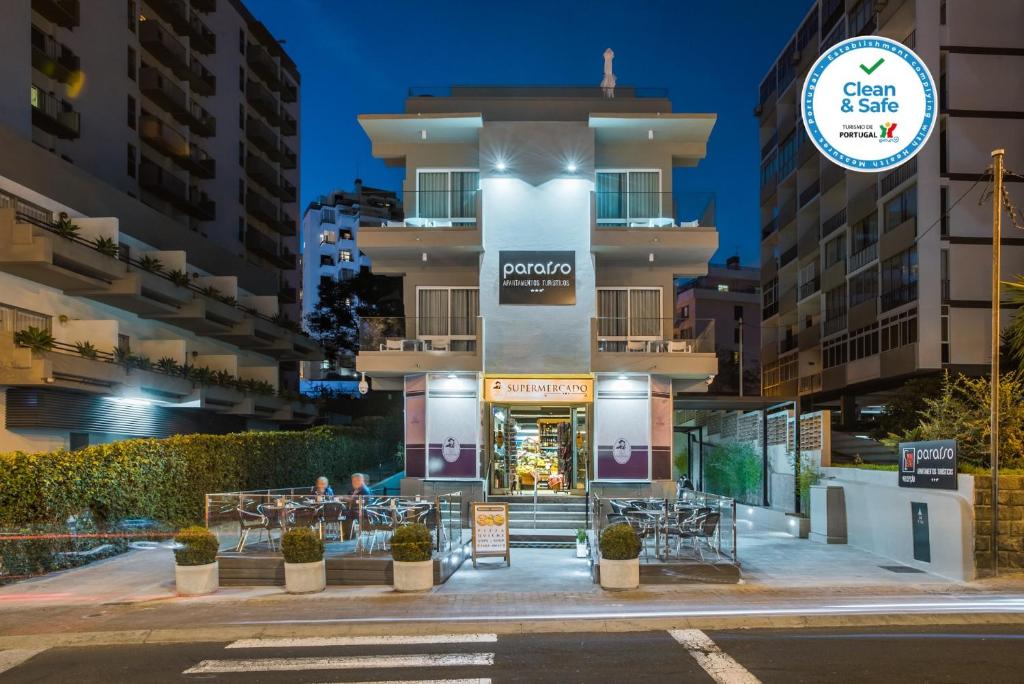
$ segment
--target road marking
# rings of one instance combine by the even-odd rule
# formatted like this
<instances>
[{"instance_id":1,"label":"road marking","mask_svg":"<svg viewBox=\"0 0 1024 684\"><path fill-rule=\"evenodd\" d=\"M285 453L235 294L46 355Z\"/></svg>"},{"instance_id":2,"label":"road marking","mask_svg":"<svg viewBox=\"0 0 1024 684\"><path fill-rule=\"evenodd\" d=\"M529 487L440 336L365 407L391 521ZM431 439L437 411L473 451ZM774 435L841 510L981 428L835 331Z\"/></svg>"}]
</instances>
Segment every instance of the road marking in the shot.
<instances>
[{"instance_id":1,"label":"road marking","mask_svg":"<svg viewBox=\"0 0 1024 684\"><path fill-rule=\"evenodd\" d=\"M182 673L190 674L324 670L342 670L390 668L490 666L494 664L494 653L474 653L468 654L379 655L340 657L279 658L226 660L205 660Z\"/></svg>"},{"instance_id":2,"label":"road marking","mask_svg":"<svg viewBox=\"0 0 1024 684\"><path fill-rule=\"evenodd\" d=\"M227 649L250 648L287 648L310 647L352 646L405 645L484 643L497 643L497 633L477 633L475 634L449 634L401 636L397 635L333 637L323 638L255 638L238 640L226 646Z\"/></svg>"},{"instance_id":3,"label":"road marking","mask_svg":"<svg viewBox=\"0 0 1024 684\"><path fill-rule=\"evenodd\" d=\"M369 682L364 681L350 684L491 684L492 680L488 678L479 678L475 679L454 679L432 680L381 680ZM333 684L347 684L339 682Z\"/></svg>"},{"instance_id":4,"label":"road marking","mask_svg":"<svg viewBox=\"0 0 1024 684\"><path fill-rule=\"evenodd\" d=\"M716 643L702 631L697 629L669 630L670 635L679 643L685 647L690 654L717 684L761 684L759 679L731 657L722 651Z\"/></svg>"},{"instance_id":5,"label":"road marking","mask_svg":"<svg viewBox=\"0 0 1024 684\"><path fill-rule=\"evenodd\" d=\"M38 654L48 649L45 648L36 648L34 649L13 649L0 651L0 673L3 673L16 667Z\"/></svg>"}]
</instances>

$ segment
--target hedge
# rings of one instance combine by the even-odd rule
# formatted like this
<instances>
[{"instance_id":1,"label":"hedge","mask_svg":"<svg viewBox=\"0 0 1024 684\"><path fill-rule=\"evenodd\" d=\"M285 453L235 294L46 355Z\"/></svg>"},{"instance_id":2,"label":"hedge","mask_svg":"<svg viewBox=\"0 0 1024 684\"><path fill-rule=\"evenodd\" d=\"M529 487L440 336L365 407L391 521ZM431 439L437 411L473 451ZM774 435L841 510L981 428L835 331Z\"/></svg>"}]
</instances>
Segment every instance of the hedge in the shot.
<instances>
[{"instance_id":1,"label":"hedge","mask_svg":"<svg viewBox=\"0 0 1024 684\"><path fill-rule=\"evenodd\" d=\"M160 439L134 439L87 447L80 450L30 454L19 452L0 454L0 529L11 529L27 525L59 525L72 516L88 511L99 526L128 517L147 517L177 526L203 522L205 493L311 485L320 474L338 481L355 471L377 464L385 449L394 453L395 445L382 445L380 425L370 424L362 426L319 427L299 432L249 432L221 435L193 434Z\"/></svg>"}]
</instances>

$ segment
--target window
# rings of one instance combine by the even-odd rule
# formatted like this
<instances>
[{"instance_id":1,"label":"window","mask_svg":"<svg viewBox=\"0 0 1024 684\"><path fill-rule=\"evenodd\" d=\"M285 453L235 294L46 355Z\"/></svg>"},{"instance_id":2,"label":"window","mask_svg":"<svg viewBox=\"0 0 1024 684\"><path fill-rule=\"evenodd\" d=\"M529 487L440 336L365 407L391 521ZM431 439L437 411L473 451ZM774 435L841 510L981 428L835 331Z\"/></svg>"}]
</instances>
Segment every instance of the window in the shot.
<instances>
[{"instance_id":1,"label":"window","mask_svg":"<svg viewBox=\"0 0 1024 684\"><path fill-rule=\"evenodd\" d=\"M331 285L334 281L332 277L328 275L320 275L319 281L320 289Z\"/></svg>"},{"instance_id":2,"label":"window","mask_svg":"<svg viewBox=\"0 0 1024 684\"><path fill-rule=\"evenodd\" d=\"M596 195L598 223L614 225L634 221L639 221L663 218L671 206L671 199L666 197L663 207L663 197L661 191L661 175L659 170L648 170L606 170L596 172Z\"/></svg>"},{"instance_id":3,"label":"window","mask_svg":"<svg viewBox=\"0 0 1024 684\"><path fill-rule=\"evenodd\" d=\"M244 166L245 158L245 145L243 141L239 141L238 146L238 162L240 166Z\"/></svg>"},{"instance_id":4,"label":"window","mask_svg":"<svg viewBox=\"0 0 1024 684\"><path fill-rule=\"evenodd\" d=\"M239 69L239 87L241 92L245 93L246 81L245 67L240 66Z\"/></svg>"},{"instance_id":5,"label":"window","mask_svg":"<svg viewBox=\"0 0 1024 684\"><path fill-rule=\"evenodd\" d=\"M340 233L340 239L349 241L353 239L353 236L350 230L342 230Z\"/></svg>"},{"instance_id":6,"label":"window","mask_svg":"<svg viewBox=\"0 0 1024 684\"><path fill-rule=\"evenodd\" d=\"M880 319L879 323L881 331L881 350L886 351L917 342L917 308L911 308L898 314ZM943 354L948 356L948 307L942 306L942 343L947 350Z\"/></svg>"},{"instance_id":7,"label":"window","mask_svg":"<svg viewBox=\"0 0 1024 684\"><path fill-rule=\"evenodd\" d=\"M734 344L739 344L740 340L740 330L738 326L734 328Z\"/></svg>"},{"instance_id":8,"label":"window","mask_svg":"<svg viewBox=\"0 0 1024 684\"><path fill-rule=\"evenodd\" d=\"M847 363L847 335L844 334L840 336L822 343L822 362L823 368L827 369Z\"/></svg>"},{"instance_id":9,"label":"window","mask_svg":"<svg viewBox=\"0 0 1024 684\"><path fill-rule=\"evenodd\" d=\"M717 291L720 292L729 292L729 285L727 284L718 284L717 287Z\"/></svg>"},{"instance_id":10,"label":"window","mask_svg":"<svg viewBox=\"0 0 1024 684\"><path fill-rule=\"evenodd\" d=\"M240 130L244 131L245 127L246 119L246 112L244 103L239 103L239 124Z\"/></svg>"},{"instance_id":11,"label":"window","mask_svg":"<svg viewBox=\"0 0 1024 684\"><path fill-rule=\"evenodd\" d=\"M841 235L826 242L824 249L824 258L825 268L828 268L838 263L843 262L846 258L846 239L845 235Z\"/></svg>"},{"instance_id":12,"label":"window","mask_svg":"<svg viewBox=\"0 0 1024 684\"><path fill-rule=\"evenodd\" d=\"M327 230L329 231L323 231L320 236L320 240L321 244L329 244L331 245L336 243L336 237L334 231Z\"/></svg>"},{"instance_id":13,"label":"window","mask_svg":"<svg viewBox=\"0 0 1024 684\"><path fill-rule=\"evenodd\" d=\"M761 166L761 187L775 181L778 171L777 150L773 150L764 161Z\"/></svg>"},{"instance_id":14,"label":"window","mask_svg":"<svg viewBox=\"0 0 1024 684\"><path fill-rule=\"evenodd\" d=\"M127 47L127 74L129 79L135 81L137 77L137 58L136 51L130 46Z\"/></svg>"},{"instance_id":15,"label":"window","mask_svg":"<svg viewBox=\"0 0 1024 684\"><path fill-rule=\"evenodd\" d=\"M884 208L885 224L885 231L888 232L896 228L905 222L916 217L917 203L916 186L911 186L886 203Z\"/></svg>"},{"instance_id":16,"label":"window","mask_svg":"<svg viewBox=\"0 0 1024 684\"><path fill-rule=\"evenodd\" d=\"M842 329L845 325L845 321L847 309L847 289L845 284L829 290L825 294L825 304L826 334ZM829 323L835 324L836 327L830 328Z\"/></svg>"},{"instance_id":17,"label":"window","mask_svg":"<svg viewBox=\"0 0 1024 684\"><path fill-rule=\"evenodd\" d=\"M339 250L339 261L344 262L352 262L353 258L351 250Z\"/></svg>"},{"instance_id":18,"label":"window","mask_svg":"<svg viewBox=\"0 0 1024 684\"><path fill-rule=\"evenodd\" d=\"M950 363L950 347L949 324L949 306L944 304L941 308L941 359L942 363Z\"/></svg>"},{"instance_id":19,"label":"window","mask_svg":"<svg viewBox=\"0 0 1024 684\"><path fill-rule=\"evenodd\" d=\"M851 226L851 254L857 254L878 242L878 221L877 212L873 211L871 214L857 222Z\"/></svg>"},{"instance_id":20,"label":"window","mask_svg":"<svg viewBox=\"0 0 1024 684\"><path fill-rule=\"evenodd\" d=\"M477 321L479 314L479 288L417 287L417 316L415 328L417 339L432 338L433 346L447 342L449 351L476 351Z\"/></svg>"},{"instance_id":21,"label":"window","mask_svg":"<svg viewBox=\"0 0 1024 684\"><path fill-rule=\"evenodd\" d=\"M240 204L245 204L245 183L243 179L239 179L238 184L238 200Z\"/></svg>"},{"instance_id":22,"label":"window","mask_svg":"<svg viewBox=\"0 0 1024 684\"><path fill-rule=\"evenodd\" d=\"M320 266L334 266L335 263L332 257L329 255L320 254Z\"/></svg>"},{"instance_id":23,"label":"window","mask_svg":"<svg viewBox=\"0 0 1024 684\"><path fill-rule=\"evenodd\" d=\"M851 278L849 282L849 304L851 308L861 303L874 300L877 296L878 292L878 268L877 265L859 273Z\"/></svg>"},{"instance_id":24,"label":"window","mask_svg":"<svg viewBox=\"0 0 1024 684\"><path fill-rule=\"evenodd\" d=\"M849 350L848 359L852 361L878 354L879 350L878 322L864 328L854 331L849 334Z\"/></svg>"},{"instance_id":25,"label":"window","mask_svg":"<svg viewBox=\"0 0 1024 684\"><path fill-rule=\"evenodd\" d=\"M950 287L949 248L944 248L940 250L940 271L941 301L948 302L950 295Z\"/></svg>"},{"instance_id":26,"label":"window","mask_svg":"<svg viewBox=\"0 0 1024 684\"><path fill-rule=\"evenodd\" d=\"M765 286L764 291L762 296L763 300L762 320L766 319L778 312L778 277L771 279Z\"/></svg>"},{"instance_id":27,"label":"window","mask_svg":"<svg viewBox=\"0 0 1024 684\"><path fill-rule=\"evenodd\" d=\"M131 178L136 178L137 174L137 155L135 146L128 142L127 148L126 167L127 175Z\"/></svg>"},{"instance_id":28,"label":"window","mask_svg":"<svg viewBox=\"0 0 1024 684\"><path fill-rule=\"evenodd\" d=\"M239 242L244 242L245 234L245 221L243 217L238 217L238 238Z\"/></svg>"},{"instance_id":29,"label":"window","mask_svg":"<svg viewBox=\"0 0 1024 684\"><path fill-rule=\"evenodd\" d=\"M130 336L123 334L118 334L117 348L123 352L130 353L131 349Z\"/></svg>"},{"instance_id":30,"label":"window","mask_svg":"<svg viewBox=\"0 0 1024 684\"><path fill-rule=\"evenodd\" d=\"M136 24L138 13L137 3L136 0L127 0L126 7L127 5L127 26L129 31L134 33L136 29Z\"/></svg>"},{"instance_id":31,"label":"window","mask_svg":"<svg viewBox=\"0 0 1024 684\"><path fill-rule=\"evenodd\" d=\"M948 187L943 185L940 189L940 237L948 237L950 233L950 225L948 213Z\"/></svg>"},{"instance_id":32,"label":"window","mask_svg":"<svg viewBox=\"0 0 1024 684\"><path fill-rule=\"evenodd\" d=\"M136 130L137 124L137 112L136 99L131 95L127 95L127 124L130 129Z\"/></svg>"},{"instance_id":33,"label":"window","mask_svg":"<svg viewBox=\"0 0 1024 684\"><path fill-rule=\"evenodd\" d=\"M476 198L479 187L479 170L455 169L451 170L417 171L417 199L418 219L438 219L455 223L476 223Z\"/></svg>"},{"instance_id":34,"label":"window","mask_svg":"<svg viewBox=\"0 0 1024 684\"><path fill-rule=\"evenodd\" d=\"M247 44L246 35L244 29L239 29L239 48L240 54L246 54L246 45Z\"/></svg>"},{"instance_id":35,"label":"window","mask_svg":"<svg viewBox=\"0 0 1024 684\"><path fill-rule=\"evenodd\" d=\"M685 320L689 318L689 305L685 305L681 308L680 315L680 319Z\"/></svg>"},{"instance_id":36,"label":"window","mask_svg":"<svg viewBox=\"0 0 1024 684\"><path fill-rule=\"evenodd\" d=\"M881 310L884 311L917 300L918 262L916 247L911 248L884 261L881 265Z\"/></svg>"},{"instance_id":37,"label":"window","mask_svg":"<svg viewBox=\"0 0 1024 684\"><path fill-rule=\"evenodd\" d=\"M797 49L802 50L816 39L818 30L818 20L817 5L801 26L797 36ZM817 48L816 41L813 46Z\"/></svg>"},{"instance_id":38,"label":"window","mask_svg":"<svg viewBox=\"0 0 1024 684\"><path fill-rule=\"evenodd\" d=\"M733 313L735 321L742 321L744 317L743 305L734 305L734 309Z\"/></svg>"},{"instance_id":39,"label":"window","mask_svg":"<svg viewBox=\"0 0 1024 684\"><path fill-rule=\"evenodd\" d=\"M625 351L627 340L639 339L644 340L663 340L662 301L662 288L598 288L597 297L599 348L604 351Z\"/></svg>"},{"instance_id":40,"label":"window","mask_svg":"<svg viewBox=\"0 0 1024 684\"><path fill-rule=\"evenodd\" d=\"M860 0L860 2L851 10L848 23L854 33L858 34L871 32L873 28L874 8L875 4L874 0Z\"/></svg>"}]
</instances>

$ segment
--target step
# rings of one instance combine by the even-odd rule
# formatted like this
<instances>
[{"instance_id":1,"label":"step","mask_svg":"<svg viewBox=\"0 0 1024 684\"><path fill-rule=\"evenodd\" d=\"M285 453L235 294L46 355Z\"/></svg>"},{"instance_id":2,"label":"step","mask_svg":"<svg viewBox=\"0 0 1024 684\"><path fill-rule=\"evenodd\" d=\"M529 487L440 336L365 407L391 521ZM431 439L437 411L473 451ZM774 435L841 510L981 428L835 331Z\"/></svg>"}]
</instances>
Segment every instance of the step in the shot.
<instances>
[{"instance_id":1,"label":"step","mask_svg":"<svg viewBox=\"0 0 1024 684\"><path fill-rule=\"evenodd\" d=\"M560 503L586 505L586 498L582 496L539 494L536 500L540 503ZM492 495L487 497L488 502L508 503L511 504L528 503L532 505L534 498L532 494L527 495Z\"/></svg>"},{"instance_id":2,"label":"step","mask_svg":"<svg viewBox=\"0 0 1024 684\"><path fill-rule=\"evenodd\" d=\"M584 504L577 505L573 504L542 504L540 503L535 506L538 511L565 512L574 512L585 513L588 507ZM535 507L531 502L530 504L509 504L508 508L510 513L523 512L527 511L532 512Z\"/></svg>"},{"instance_id":3,"label":"step","mask_svg":"<svg viewBox=\"0 0 1024 684\"><path fill-rule=\"evenodd\" d=\"M563 530L574 530L587 527L585 521L555 521L538 519L537 524L538 528L543 528ZM529 529L533 529L533 522L529 519L510 519L510 525L518 528Z\"/></svg>"},{"instance_id":4,"label":"step","mask_svg":"<svg viewBox=\"0 0 1024 684\"><path fill-rule=\"evenodd\" d=\"M533 517L535 512L538 518L545 517L552 519L567 519L586 518L586 511L582 510L578 511L563 511L546 509L538 507L536 511L531 509L525 510L509 510L509 518L520 518Z\"/></svg>"},{"instance_id":5,"label":"step","mask_svg":"<svg viewBox=\"0 0 1024 684\"><path fill-rule=\"evenodd\" d=\"M570 542L575 545L576 536L574 531L560 529L544 528L533 529L521 528L510 528L510 541L533 542L558 542L563 543Z\"/></svg>"}]
</instances>

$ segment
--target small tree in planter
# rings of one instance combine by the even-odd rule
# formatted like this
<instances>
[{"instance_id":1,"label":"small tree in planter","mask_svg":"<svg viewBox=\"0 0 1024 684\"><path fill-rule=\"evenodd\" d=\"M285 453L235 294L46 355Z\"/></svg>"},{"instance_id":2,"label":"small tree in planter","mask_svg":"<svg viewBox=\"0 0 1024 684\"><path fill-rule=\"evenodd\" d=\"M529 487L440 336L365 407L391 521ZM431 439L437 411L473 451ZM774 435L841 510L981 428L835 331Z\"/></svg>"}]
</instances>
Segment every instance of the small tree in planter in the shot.
<instances>
[{"instance_id":1,"label":"small tree in planter","mask_svg":"<svg viewBox=\"0 0 1024 684\"><path fill-rule=\"evenodd\" d=\"M323 541L308 527L299 527L288 531L282 537L281 546L285 564L285 581L287 593L298 594L322 592L326 586L326 580Z\"/></svg>"},{"instance_id":2,"label":"small tree in planter","mask_svg":"<svg viewBox=\"0 0 1024 684\"><path fill-rule=\"evenodd\" d=\"M423 523L413 523L400 525L395 531L391 541L393 561L393 586L396 591L429 591L433 586L432 540L429 530Z\"/></svg>"},{"instance_id":3,"label":"small tree in planter","mask_svg":"<svg viewBox=\"0 0 1024 684\"><path fill-rule=\"evenodd\" d=\"M641 543L634 529L626 523L616 523L605 528L600 535L599 544L601 556L599 568L601 587L607 589L633 589L639 587L639 558Z\"/></svg>"},{"instance_id":4,"label":"small tree in planter","mask_svg":"<svg viewBox=\"0 0 1024 684\"><path fill-rule=\"evenodd\" d=\"M586 530L583 527L576 530L576 558L586 558L588 555L587 541L588 542Z\"/></svg>"},{"instance_id":5,"label":"small tree in planter","mask_svg":"<svg viewBox=\"0 0 1024 684\"><path fill-rule=\"evenodd\" d=\"M219 548L217 537L202 526L193 526L180 531L174 540L183 547L174 551L176 565L175 574L177 590L180 595L200 595L215 592L219 585L219 565L216 559Z\"/></svg>"}]
</instances>

